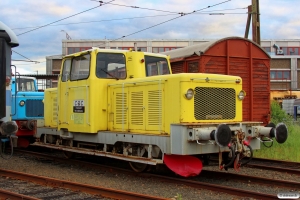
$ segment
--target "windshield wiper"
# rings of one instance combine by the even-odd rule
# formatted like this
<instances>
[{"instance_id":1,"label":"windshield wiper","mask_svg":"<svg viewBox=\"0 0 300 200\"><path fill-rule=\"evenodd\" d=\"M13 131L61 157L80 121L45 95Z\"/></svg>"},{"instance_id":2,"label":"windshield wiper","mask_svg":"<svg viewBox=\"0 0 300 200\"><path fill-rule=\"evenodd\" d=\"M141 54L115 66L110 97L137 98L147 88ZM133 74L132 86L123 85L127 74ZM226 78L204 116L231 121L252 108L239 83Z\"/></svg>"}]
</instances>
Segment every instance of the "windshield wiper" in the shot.
<instances>
[{"instance_id":1,"label":"windshield wiper","mask_svg":"<svg viewBox=\"0 0 300 200\"><path fill-rule=\"evenodd\" d=\"M105 70L101 68L99 69L104 72L108 75L116 79L117 80L119 80L119 78L111 74Z\"/></svg>"}]
</instances>

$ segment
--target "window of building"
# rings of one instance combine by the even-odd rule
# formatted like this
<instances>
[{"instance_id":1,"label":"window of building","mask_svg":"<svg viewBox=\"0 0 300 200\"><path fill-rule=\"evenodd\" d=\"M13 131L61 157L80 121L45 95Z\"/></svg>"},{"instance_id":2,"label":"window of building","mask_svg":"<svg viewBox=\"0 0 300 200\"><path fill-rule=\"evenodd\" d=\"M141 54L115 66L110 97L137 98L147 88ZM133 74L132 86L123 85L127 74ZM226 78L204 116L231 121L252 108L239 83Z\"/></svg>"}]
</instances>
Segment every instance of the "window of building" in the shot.
<instances>
[{"instance_id":1,"label":"window of building","mask_svg":"<svg viewBox=\"0 0 300 200\"><path fill-rule=\"evenodd\" d=\"M291 78L290 71L282 70L283 71L277 70L279 71L271 71L270 74L270 79L273 80L290 80Z\"/></svg>"},{"instance_id":2,"label":"window of building","mask_svg":"<svg viewBox=\"0 0 300 200\"><path fill-rule=\"evenodd\" d=\"M134 47L110 47L110 49L114 49L125 50L129 50L130 49L134 50ZM137 49L138 51L147 52L147 48L145 47L137 47Z\"/></svg>"},{"instance_id":3,"label":"window of building","mask_svg":"<svg viewBox=\"0 0 300 200\"><path fill-rule=\"evenodd\" d=\"M119 47L119 49L123 50L127 50L134 49L134 47Z\"/></svg>"},{"instance_id":4,"label":"window of building","mask_svg":"<svg viewBox=\"0 0 300 200\"><path fill-rule=\"evenodd\" d=\"M288 52L289 54L287 55L299 55L299 48L297 47L288 47Z\"/></svg>"},{"instance_id":5,"label":"window of building","mask_svg":"<svg viewBox=\"0 0 300 200\"><path fill-rule=\"evenodd\" d=\"M262 47L266 52L270 53L271 51L271 47Z\"/></svg>"},{"instance_id":6,"label":"window of building","mask_svg":"<svg viewBox=\"0 0 300 200\"><path fill-rule=\"evenodd\" d=\"M67 52L67 54L71 54L76 53L78 52L87 50L93 48L91 47L68 47Z\"/></svg>"},{"instance_id":7,"label":"window of building","mask_svg":"<svg viewBox=\"0 0 300 200\"><path fill-rule=\"evenodd\" d=\"M153 47L152 50L153 53L157 53L173 50L178 48L182 48L180 47Z\"/></svg>"},{"instance_id":8,"label":"window of building","mask_svg":"<svg viewBox=\"0 0 300 200\"><path fill-rule=\"evenodd\" d=\"M147 52L147 48L145 47L137 47L138 51Z\"/></svg>"},{"instance_id":9,"label":"window of building","mask_svg":"<svg viewBox=\"0 0 300 200\"><path fill-rule=\"evenodd\" d=\"M87 55L83 55L73 58L72 61L71 72L70 76L70 80L73 81L78 80L87 79L89 75L90 55L91 54L85 54Z\"/></svg>"}]
</instances>

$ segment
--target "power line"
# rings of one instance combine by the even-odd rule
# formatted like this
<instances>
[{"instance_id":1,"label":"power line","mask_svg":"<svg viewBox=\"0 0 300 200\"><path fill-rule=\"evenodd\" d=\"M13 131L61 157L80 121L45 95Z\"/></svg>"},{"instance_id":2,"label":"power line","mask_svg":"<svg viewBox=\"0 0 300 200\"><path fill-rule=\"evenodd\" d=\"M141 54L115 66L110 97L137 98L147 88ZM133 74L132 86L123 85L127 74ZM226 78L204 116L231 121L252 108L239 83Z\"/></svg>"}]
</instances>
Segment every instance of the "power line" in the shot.
<instances>
[{"instance_id":1,"label":"power line","mask_svg":"<svg viewBox=\"0 0 300 200\"><path fill-rule=\"evenodd\" d=\"M160 23L154 25L141 30L135 32L121 37L113 40L109 40L111 41L114 41L130 36L135 34L152 28L168 22L172 21L181 17L184 16L188 15L193 14L202 10L208 9L209 8L214 7L218 5L223 4L232 0L227 0L225 1L224 1L220 3L215 4L211 6L206 7L201 9L192 11L193 12L185 13L181 13L181 15L176 17ZM99 45L104 44L106 43L102 43Z\"/></svg>"},{"instance_id":2,"label":"power line","mask_svg":"<svg viewBox=\"0 0 300 200\"><path fill-rule=\"evenodd\" d=\"M112 0L106 3L102 3L104 2L100 1L100 5L89 9L78 13L72 15L56 21L50 23L36 28L22 33L17 35L17 36L25 34L29 32L31 32L38 29L42 28L55 23L61 21L72 17L88 11L92 10L101 6L109 3L115 0Z\"/></svg>"},{"instance_id":3,"label":"power line","mask_svg":"<svg viewBox=\"0 0 300 200\"><path fill-rule=\"evenodd\" d=\"M21 65L34 65L46 62L47 61L42 61L44 62L35 63L21 64L17 64L18 66ZM13 59L13 61L14 61L14 60Z\"/></svg>"},{"instance_id":4,"label":"power line","mask_svg":"<svg viewBox=\"0 0 300 200\"><path fill-rule=\"evenodd\" d=\"M13 52L23 57L24 58L25 58L30 61L27 62L31 62L40 63L37 61L33 61L25 56L13 50L12 49Z\"/></svg>"},{"instance_id":5,"label":"power line","mask_svg":"<svg viewBox=\"0 0 300 200\"><path fill-rule=\"evenodd\" d=\"M223 4L232 0L227 0L220 3L212 5L213 6L208 6L204 8L197 10L191 11L193 12L186 13L180 12L182 13L167 11L159 10L155 9L143 8L135 6L130 6L122 5L123 7L124 6L134 8L144 9L151 10L159 11L163 12L167 12L177 14L175 15L180 14L180 16L173 18L163 22L157 24L133 33L121 37L110 41L115 41L121 39L135 34L152 28L168 22L179 18L183 16L197 13L198 14L202 14L197 12L213 7L214 7L218 5ZM63 20L80 14L96 8L106 4L116 5L121 6L118 4L113 4L109 2L113 2L115 0L111 0L111 1L104 3L102 1L98 1L100 2L100 5L95 7L67 17L56 21L42 26L40 26L34 29L18 34L18 36L35 30L48 26L49 26L52 24ZM26 57L18 53L13 50L14 52L31 61L37 63L36 61L33 61ZM104 21L103 19L102 21Z\"/></svg>"},{"instance_id":6,"label":"power line","mask_svg":"<svg viewBox=\"0 0 300 200\"><path fill-rule=\"evenodd\" d=\"M100 3L100 5L84 11L80 12L70 16L64 18L53 22L42 26L36 28L22 33L17 35L17 36L25 34L29 32L31 32L38 29L45 27L52 24L63 20L69 18L80 14L94 9L106 4L111 2L115 0L112 0L106 3L101 2L103 1L99 1ZM12 51L27 59L32 62L38 63L40 62L34 61L33 61L25 56L13 50Z\"/></svg>"},{"instance_id":7,"label":"power line","mask_svg":"<svg viewBox=\"0 0 300 200\"><path fill-rule=\"evenodd\" d=\"M26 62L30 62L41 63L37 61L32 61L24 60L20 60L12 59L12 61Z\"/></svg>"},{"instance_id":8,"label":"power line","mask_svg":"<svg viewBox=\"0 0 300 200\"><path fill-rule=\"evenodd\" d=\"M54 26L69 25L76 24L91 23L99 22L108 21L112 21L125 20L132 19L141 18L156 17L167 16L174 15L178 15L176 14L167 14L163 15L155 15L149 16L133 17L124 18L114 19L110 19L95 21L80 22L68 23L64 24L48 25L50 26ZM13 28L12 30L20 29L35 28L37 27L24 27L22 28Z\"/></svg>"},{"instance_id":9,"label":"power line","mask_svg":"<svg viewBox=\"0 0 300 200\"><path fill-rule=\"evenodd\" d=\"M113 21L117 21L135 19L141 19L146 18L159 17L175 15L178 15L178 13L174 14L156 15L145 16L135 17L121 18L113 19L107 19L95 21L77 22L61 24L47 25L50 26L54 26L71 25L82 24L89 23L106 22ZM204 15L210 14L208 15L221 14L219 13L214 13L212 12L221 11L233 10L244 9L248 9L246 8L236 8L232 9L225 9L219 10L205 11L198 13L193 13L196 14L206 14ZM12 28L12 30L22 29L35 28L39 27L40 26L36 26L34 27L26 27L16 28ZM248 14L247 12L245 13L221 13L224 14Z\"/></svg>"},{"instance_id":10,"label":"power line","mask_svg":"<svg viewBox=\"0 0 300 200\"><path fill-rule=\"evenodd\" d=\"M156 9L146 8L135 6L122 5L120 4L109 3L107 4L113 5L125 7L127 7L139 9L149 10L156 11L165 12L169 13L180 14L179 12L168 11L164 10L160 10Z\"/></svg>"}]
</instances>

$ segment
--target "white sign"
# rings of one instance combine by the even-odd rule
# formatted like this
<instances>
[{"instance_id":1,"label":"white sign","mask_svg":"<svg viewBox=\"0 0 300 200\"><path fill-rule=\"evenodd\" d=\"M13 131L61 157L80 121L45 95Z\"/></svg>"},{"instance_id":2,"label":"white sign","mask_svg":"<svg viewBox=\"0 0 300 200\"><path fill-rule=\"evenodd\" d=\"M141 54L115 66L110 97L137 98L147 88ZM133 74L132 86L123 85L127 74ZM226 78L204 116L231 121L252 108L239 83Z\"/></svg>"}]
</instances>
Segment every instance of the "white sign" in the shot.
<instances>
[{"instance_id":1,"label":"white sign","mask_svg":"<svg viewBox=\"0 0 300 200\"><path fill-rule=\"evenodd\" d=\"M84 100L74 100L74 102L73 106L84 106Z\"/></svg>"}]
</instances>

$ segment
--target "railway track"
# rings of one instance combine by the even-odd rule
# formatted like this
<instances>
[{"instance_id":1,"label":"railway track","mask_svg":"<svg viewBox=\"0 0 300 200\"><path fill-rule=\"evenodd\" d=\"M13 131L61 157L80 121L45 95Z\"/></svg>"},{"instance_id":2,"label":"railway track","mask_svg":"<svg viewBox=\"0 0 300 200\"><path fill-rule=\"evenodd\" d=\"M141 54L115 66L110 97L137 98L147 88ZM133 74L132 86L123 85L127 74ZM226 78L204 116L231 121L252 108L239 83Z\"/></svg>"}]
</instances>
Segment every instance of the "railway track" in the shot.
<instances>
[{"instance_id":1,"label":"railway track","mask_svg":"<svg viewBox=\"0 0 300 200\"><path fill-rule=\"evenodd\" d=\"M249 167L253 168L269 170L281 172L284 170L286 172L292 174L300 175L300 163L287 161L274 160L268 159L257 158L253 158L251 162L244 167Z\"/></svg>"},{"instance_id":2,"label":"railway track","mask_svg":"<svg viewBox=\"0 0 300 200\"><path fill-rule=\"evenodd\" d=\"M142 176L146 178L154 178L160 181L174 183L174 182L195 188L200 189L204 189L226 193L232 195L243 197L249 197L257 199L273 199L277 198L277 194L268 194L268 193L246 190L238 188L234 188L230 186L224 186L224 184L208 183L209 181L198 180L198 177L193 179L186 180L181 178L144 173L138 174L130 170L122 169L115 167L108 166L96 164L90 162L75 160L60 158L56 156L53 157L48 155L43 154L34 152L21 152L24 154L29 154L32 156L38 157L40 159L44 159L51 160L55 162L59 162L66 163L73 165L85 166L91 169L111 171L115 173L128 173L137 176ZM298 182L280 180L261 178L262 177L249 176L223 172L215 171L203 170L199 177L208 179L213 180L226 180L228 183L228 180L238 182L245 182L253 184L262 184L275 185L284 189L290 191L291 189L296 190L300 190L300 183Z\"/></svg>"},{"instance_id":3,"label":"railway track","mask_svg":"<svg viewBox=\"0 0 300 200\"><path fill-rule=\"evenodd\" d=\"M106 198L113 199L144 200L165 200L166 198L158 197L135 193L124 191L101 187L61 180L46 177L42 176L38 176L14 171L0 169L0 175L2 176L1 187L6 189L1 191L0 192L1 196L5 197L9 197L13 199L64 199L62 200L71 199L74 197L77 199L102 199ZM16 188L20 188L17 189L20 194L15 193Z\"/></svg>"}]
</instances>

